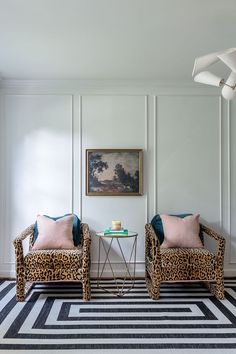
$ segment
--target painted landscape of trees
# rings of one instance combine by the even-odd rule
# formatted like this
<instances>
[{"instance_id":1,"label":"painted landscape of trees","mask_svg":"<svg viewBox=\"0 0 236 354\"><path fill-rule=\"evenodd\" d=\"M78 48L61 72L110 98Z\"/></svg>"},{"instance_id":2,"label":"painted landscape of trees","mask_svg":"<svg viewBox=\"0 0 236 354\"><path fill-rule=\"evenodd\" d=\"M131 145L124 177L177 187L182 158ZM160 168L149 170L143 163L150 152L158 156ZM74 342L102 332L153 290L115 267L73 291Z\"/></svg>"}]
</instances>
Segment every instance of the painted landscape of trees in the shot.
<instances>
[{"instance_id":1,"label":"painted landscape of trees","mask_svg":"<svg viewBox=\"0 0 236 354\"><path fill-rule=\"evenodd\" d=\"M122 151L112 150L110 151L92 151L87 154L87 182L88 194L93 193L91 194L99 193L108 195L131 194L137 195L140 194L140 150L128 151Z\"/></svg>"}]
</instances>

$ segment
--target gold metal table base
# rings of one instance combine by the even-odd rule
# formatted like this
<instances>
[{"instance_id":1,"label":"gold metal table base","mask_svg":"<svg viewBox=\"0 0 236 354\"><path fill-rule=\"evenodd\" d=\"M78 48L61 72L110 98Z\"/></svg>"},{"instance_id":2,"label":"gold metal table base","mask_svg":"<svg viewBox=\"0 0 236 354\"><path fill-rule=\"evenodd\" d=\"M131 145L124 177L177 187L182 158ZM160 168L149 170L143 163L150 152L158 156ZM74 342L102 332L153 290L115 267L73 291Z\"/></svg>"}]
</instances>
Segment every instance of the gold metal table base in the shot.
<instances>
[{"instance_id":1,"label":"gold metal table base","mask_svg":"<svg viewBox=\"0 0 236 354\"><path fill-rule=\"evenodd\" d=\"M123 296L134 288L135 282L136 261L137 241L137 233L131 231L128 235L124 236L113 235L105 236L101 233L96 234L99 238L99 257L98 262L97 283L97 287L107 292L119 297ZM116 276L109 256L112 249L113 242L117 241L118 247L122 261L122 264L124 268L124 277ZM108 283L106 287L101 285L105 278L103 278L104 272L106 266L109 266L112 274L112 279L115 283L115 286L116 291L109 290ZM130 255L126 258L121 244L120 239L128 238L133 237L133 243L131 247ZM100 264L101 252L101 246L105 253L105 258L104 263ZM105 239L110 239L109 245L106 245ZM111 283L111 289L114 288Z\"/></svg>"}]
</instances>

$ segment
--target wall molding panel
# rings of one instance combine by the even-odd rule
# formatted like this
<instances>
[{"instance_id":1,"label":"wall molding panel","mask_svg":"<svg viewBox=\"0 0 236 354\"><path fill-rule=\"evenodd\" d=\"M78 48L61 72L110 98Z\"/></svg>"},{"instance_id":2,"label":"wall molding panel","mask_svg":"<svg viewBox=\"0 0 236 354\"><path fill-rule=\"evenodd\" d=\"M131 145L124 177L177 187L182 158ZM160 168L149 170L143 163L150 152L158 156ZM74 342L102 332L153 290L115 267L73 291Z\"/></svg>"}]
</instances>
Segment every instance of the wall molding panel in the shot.
<instances>
[{"instance_id":1,"label":"wall molding panel","mask_svg":"<svg viewBox=\"0 0 236 354\"><path fill-rule=\"evenodd\" d=\"M228 230L230 246L229 247L230 260L230 264L235 267L236 261L236 224L234 215L236 211L236 205L235 201L236 197L236 185L235 181L236 173L236 164L235 159L236 155L235 136L235 129L236 127L235 122L236 106L234 101L229 101L227 107L227 133L228 143L227 147L228 159L228 215Z\"/></svg>"},{"instance_id":2,"label":"wall molding panel","mask_svg":"<svg viewBox=\"0 0 236 354\"><path fill-rule=\"evenodd\" d=\"M149 135L148 131L149 125L149 121L148 116L149 118L148 105L148 96L147 94L144 98L145 102L145 142L144 161L144 166L146 166L147 167L143 169L143 173L144 181L147 180L148 180L148 175L144 173L146 171L147 173L148 169L148 159L147 157L149 149ZM147 183L143 183L143 189L146 196L146 211L145 222L147 223L149 220L149 196Z\"/></svg>"},{"instance_id":3,"label":"wall molding panel","mask_svg":"<svg viewBox=\"0 0 236 354\"><path fill-rule=\"evenodd\" d=\"M227 250L225 260L225 275L235 275L236 247L231 246L236 243L236 231L232 220L234 191L236 187L232 177L235 168L232 122L236 107L225 103L214 88L188 83L175 83L165 84L155 81L91 81L69 80L53 81L29 80L1 80L0 92L1 108L0 112L2 136L6 139L6 159L10 158L21 141L20 150L26 144L30 144L30 134L37 134L37 129L41 129L47 140L47 129L52 133L55 128L56 133L54 149L60 149L60 142L64 146L63 163L57 160L58 176L59 183L67 184L67 193L63 193L55 205L59 203L61 210L70 210L90 225L92 236L92 256L91 275L96 277L97 261L97 240L94 232L108 225L114 217L121 218L126 227L138 230L137 276L143 276L145 268L144 259L144 226L158 211L177 210L184 208L184 202L177 203L171 189L176 190L173 178L180 182L179 188L189 196L185 202L186 207L199 211L204 219L211 225L219 230L227 231ZM144 195L140 197L89 197L85 195L85 148L113 148L142 148L144 152ZM0 241L3 246L0 263L0 276L14 276L14 259L12 241L15 236L15 230L21 230L24 224L22 220L23 209L16 213L14 203L18 196L15 192L14 179L10 178L12 168L19 168L15 160L15 164L7 169L1 168L1 179L9 184L7 191L0 189L2 201L0 207L1 217ZM196 163L203 162L203 168L212 163L212 175L204 170L195 176L194 166L190 166L194 171L187 173L179 167L191 163L191 156L195 157ZM14 140L12 150L9 146L11 127L15 119L19 125L26 114L32 127L21 127ZM203 146L198 152L197 144L191 147L191 141L195 142L203 132ZM42 113L45 119L40 122L40 114L35 114L35 107L41 107L39 102L43 103ZM15 226L11 228L9 215L16 215ZM209 205L203 203L201 197L205 192L209 199ZM119 263L118 254L114 248L114 266ZM42 195L43 181L39 182L40 189L35 194ZM180 137L175 141L170 138L176 133ZM3 151L1 152L1 167L4 163ZM191 194L197 196L194 201L191 205ZM55 176L55 188L60 189ZM49 209L53 211L53 202ZM198 176L204 176L201 181Z\"/></svg>"},{"instance_id":4,"label":"wall molding panel","mask_svg":"<svg viewBox=\"0 0 236 354\"><path fill-rule=\"evenodd\" d=\"M230 101L228 101L227 104L227 163L228 161L227 165L228 187L227 191L228 203L228 228L227 230L230 237L230 241L232 241L231 230L231 131L230 133L231 129L230 108ZM232 263L232 259L231 248L230 249L230 263Z\"/></svg>"},{"instance_id":5,"label":"wall molding panel","mask_svg":"<svg viewBox=\"0 0 236 354\"><path fill-rule=\"evenodd\" d=\"M73 109L74 115L74 121L73 126L74 128L72 133L73 135L73 162L74 166L73 173L73 193L74 207L73 212L78 215L81 220L82 218L82 115L81 111L82 107L82 96L78 94L74 94L74 105Z\"/></svg>"},{"instance_id":6,"label":"wall molding panel","mask_svg":"<svg viewBox=\"0 0 236 354\"><path fill-rule=\"evenodd\" d=\"M220 230L222 230L223 222L223 210L222 193L223 189L222 184L222 98L220 95L219 100L219 214Z\"/></svg>"},{"instance_id":7,"label":"wall molding panel","mask_svg":"<svg viewBox=\"0 0 236 354\"><path fill-rule=\"evenodd\" d=\"M156 96L154 96L154 131L153 129L154 135L154 139L153 137L154 142L153 146L154 152L154 183L153 187L154 199L154 215L156 215L158 210L157 197L157 182L158 184L157 175L157 164L158 166L157 157L157 121L158 117L157 113L158 97Z\"/></svg>"}]
</instances>

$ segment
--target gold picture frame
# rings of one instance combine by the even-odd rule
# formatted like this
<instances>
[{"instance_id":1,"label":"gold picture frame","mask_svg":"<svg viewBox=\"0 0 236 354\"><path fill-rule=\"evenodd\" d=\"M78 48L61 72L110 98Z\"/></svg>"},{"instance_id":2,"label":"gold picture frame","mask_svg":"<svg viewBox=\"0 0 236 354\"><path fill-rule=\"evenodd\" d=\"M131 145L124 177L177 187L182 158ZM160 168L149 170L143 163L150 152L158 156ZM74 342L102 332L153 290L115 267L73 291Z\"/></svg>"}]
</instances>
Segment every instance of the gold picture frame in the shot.
<instances>
[{"instance_id":1,"label":"gold picture frame","mask_svg":"<svg viewBox=\"0 0 236 354\"><path fill-rule=\"evenodd\" d=\"M86 149L86 195L91 196L138 196L142 195L143 177L143 149Z\"/></svg>"}]
</instances>

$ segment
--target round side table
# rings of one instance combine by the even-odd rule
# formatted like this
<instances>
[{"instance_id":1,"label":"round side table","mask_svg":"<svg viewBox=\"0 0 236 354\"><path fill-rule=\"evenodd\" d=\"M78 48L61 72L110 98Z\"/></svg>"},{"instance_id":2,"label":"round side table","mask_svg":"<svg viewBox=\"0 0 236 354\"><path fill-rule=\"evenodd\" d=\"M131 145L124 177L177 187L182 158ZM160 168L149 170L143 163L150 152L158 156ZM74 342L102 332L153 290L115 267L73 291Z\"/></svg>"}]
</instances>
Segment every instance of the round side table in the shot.
<instances>
[{"instance_id":1,"label":"round side table","mask_svg":"<svg viewBox=\"0 0 236 354\"><path fill-rule=\"evenodd\" d=\"M104 232L97 232L96 235L99 239L98 261L97 280L97 286L105 291L113 294L119 297L123 296L133 288L135 283L136 258L137 244L137 239L138 233L130 231L129 230L128 235L120 235L112 234L104 235ZM124 277L120 277L115 274L110 257L110 253L112 249L112 244L115 243L118 245L119 256L121 257L124 270ZM114 292L104 286L101 285L102 281L102 277L106 266L110 268L114 282L115 282L116 292ZM132 237L133 242L130 249L129 255L125 256L120 239L127 239ZM101 249L103 249L105 253L105 260L100 265L101 255ZM109 240L108 244L104 241L107 239ZM121 279L121 282L117 281Z\"/></svg>"}]
</instances>

